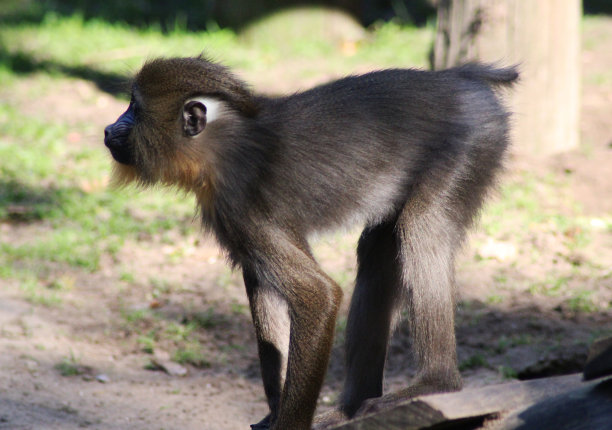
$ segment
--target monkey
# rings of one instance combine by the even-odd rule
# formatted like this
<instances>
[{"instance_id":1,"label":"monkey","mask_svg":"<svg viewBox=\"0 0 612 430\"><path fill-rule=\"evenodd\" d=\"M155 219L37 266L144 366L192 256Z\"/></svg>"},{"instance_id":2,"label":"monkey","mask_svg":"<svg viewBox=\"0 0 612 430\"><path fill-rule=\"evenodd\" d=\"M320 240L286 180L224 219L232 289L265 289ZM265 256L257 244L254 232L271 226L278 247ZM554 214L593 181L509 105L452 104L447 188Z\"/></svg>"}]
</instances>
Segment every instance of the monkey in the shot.
<instances>
[{"instance_id":1,"label":"monkey","mask_svg":"<svg viewBox=\"0 0 612 430\"><path fill-rule=\"evenodd\" d=\"M104 131L104 142L113 157L113 177L116 185L136 184L143 187L161 184L194 193L203 228L213 233L232 266L242 271L256 336L262 379L270 413L252 429L310 430L333 343L335 323L343 295L341 287L320 268L308 243L314 234L353 224L365 226L357 245L358 268L346 328L346 376L337 412L343 417L353 417L366 400L382 397L384 368L389 339L403 312L407 316L418 372L407 389L395 394L401 398L460 389L462 384L457 362L454 328L454 259L501 168L509 145L509 111L504 107L500 91L518 80L518 68L472 63L441 71L388 69L352 75L287 96L269 96L256 93L224 66L200 56L185 58L160 58L147 61L133 79L130 107Z\"/></svg>"}]
</instances>

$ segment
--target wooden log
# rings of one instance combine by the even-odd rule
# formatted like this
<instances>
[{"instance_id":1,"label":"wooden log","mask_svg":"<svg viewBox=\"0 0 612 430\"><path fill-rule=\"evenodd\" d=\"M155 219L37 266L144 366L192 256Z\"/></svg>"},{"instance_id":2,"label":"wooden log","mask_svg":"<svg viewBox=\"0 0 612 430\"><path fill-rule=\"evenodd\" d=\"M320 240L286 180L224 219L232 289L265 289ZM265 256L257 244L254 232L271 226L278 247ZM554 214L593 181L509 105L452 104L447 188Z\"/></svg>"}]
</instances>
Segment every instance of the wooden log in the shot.
<instances>
[{"instance_id":1,"label":"wooden log","mask_svg":"<svg viewBox=\"0 0 612 430\"><path fill-rule=\"evenodd\" d=\"M583 374L585 380L589 380L608 375L612 375L612 337L608 337L602 339L596 340L591 346Z\"/></svg>"},{"instance_id":2,"label":"wooden log","mask_svg":"<svg viewBox=\"0 0 612 430\"><path fill-rule=\"evenodd\" d=\"M362 416L332 428L339 430L417 430L444 424L444 428L477 428L483 423L509 411L530 406L549 397L584 387L591 387L598 382L583 382L581 373L563 376L525 381L520 381L474 389L467 389L461 392L430 395L399 402L393 406L369 415Z\"/></svg>"},{"instance_id":3,"label":"wooden log","mask_svg":"<svg viewBox=\"0 0 612 430\"><path fill-rule=\"evenodd\" d=\"M606 430L612 429L612 378L596 383L592 383L585 386L559 395L544 399L532 405L520 408L499 421L487 424L487 430Z\"/></svg>"}]
</instances>

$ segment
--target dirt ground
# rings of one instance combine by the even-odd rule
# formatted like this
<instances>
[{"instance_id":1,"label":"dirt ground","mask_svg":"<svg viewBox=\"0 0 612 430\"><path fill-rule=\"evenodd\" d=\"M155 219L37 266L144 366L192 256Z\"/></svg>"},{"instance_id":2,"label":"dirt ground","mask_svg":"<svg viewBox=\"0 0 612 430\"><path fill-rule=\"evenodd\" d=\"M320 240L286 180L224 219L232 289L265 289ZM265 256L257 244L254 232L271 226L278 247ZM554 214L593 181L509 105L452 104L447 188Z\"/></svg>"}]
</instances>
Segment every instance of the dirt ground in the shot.
<instances>
[{"instance_id":1,"label":"dirt ground","mask_svg":"<svg viewBox=\"0 0 612 430\"><path fill-rule=\"evenodd\" d=\"M66 293L61 307L39 307L24 300L13 286L0 283L0 429L232 429L244 429L267 414L265 399L259 376L256 348L245 296L239 275L230 272L213 240L192 236L177 236L175 242L152 237L126 244L116 259L101 262L101 270L74 280L76 286ZM458 263L459 304L457 316L458 347L465 383L468 387L498 383L512 377L527 378L580 371L590 342L599 334L612 330L612 313L609 306L594 312L576 312L555 297L531 295L526 285L553 264L570 264L591 259L609 264L594 277L582 279L580 287L596 291L598 300L612 302L612 240L610 232L603 229L579 255L563 255L565 235L534 232L532 246L542 251L543 258L535 262L529 252L520 252L509 268L501 257L483 261L475 257L485 251L474 244L487 243L483 231L476 231ZM612 86L609 82L612 65L612 51L603 43L601 52L585 51L582 64L589 74L609 74L607 87L585 78L583 88L582 139L589 147L547 160L512 160L508 175L535 170L538 177L570 173L570 194L582 205L585 216L595 219L612 214ZM205 311L210 321L200 335L210 361L207 366L185 366L187 376L175 376L151 368L152 355L144 352L120 314L125 307L135 310L155 307L160 318L177 321ZM56 92L79 108L78 115L93 123L91 141L101 146L102 128L123 110L123 104L83 81L70 81ZM353 274L355 233L348 233L338 240L336 236L320 240L315 249L324 267L331 273ZM386 391L392 391L406 385L413 371L406 326L400 326L389 351ZM338 334L328 376L320 398L320 413L333 405L342 384L342 333ZM15 240L35 234L39 226L28 224L0 224L0 233ZM117 261L127 265L139 285L127 289L122 286ZM154 287L148 280L162 277L170 285L161 304L155 301ZM56 365L67 360L81 367L78 375L62 376ZM500 285L500 272L505 278L498 300L492 300L491 284ZM53 115L69 117L74 111L54 108ZM345 316L350 294L346 294L341 321ZM49 95L37 104L51 103L54 94ZM612 35L612 18L603 27Z\"/></svg>"}]
</instances>

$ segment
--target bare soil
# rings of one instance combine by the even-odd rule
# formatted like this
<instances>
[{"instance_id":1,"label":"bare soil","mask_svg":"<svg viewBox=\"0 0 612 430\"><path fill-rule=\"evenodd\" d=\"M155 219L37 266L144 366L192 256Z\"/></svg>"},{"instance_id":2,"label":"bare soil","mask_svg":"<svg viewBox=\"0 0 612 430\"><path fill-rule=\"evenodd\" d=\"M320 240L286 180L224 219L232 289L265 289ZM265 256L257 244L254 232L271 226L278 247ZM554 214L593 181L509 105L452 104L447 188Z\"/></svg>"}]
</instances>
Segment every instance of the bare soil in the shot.
<instances>
[{"instance_id":1,"label":"bare soil","mask_svg":"<svg viewBox=\"0 0 612 430\"><path fill-rule=\"evenodd\" d=\"M0 279L0 429L243 429L265 416L267 409L259 375L256 347L245 295L239 275L229 271L219 249L210 238L177 235L173 240L145 237L125 245L118 258L102 261L100 270L92 274L64 273L75 287L64 293L62 305L46 307L27 302L16 285ZM598 262L600 269L584 279L572 279L576 287L593 291L598 301L609 304L612 300L612 236L605 229L577 254L566 251L567 232L534 231L530 249L520 249L511 266L502 257L479 259L486 237L482 231L475 232L458 264L459 303L457 321L459 355L466 387L498 383L509 377L529 378L580 371L592 338L612 330L611 306L601 306L599 311L578 312L559 297L531 294L530 280L539 279L556 268L588 261ZM600 51L588 50L583 57L584 69L582 135L585 148L545 160L511 160L508 176L534 171L538 178L554 175L568 178L570 198L580 203L586 216L596 219L612 215L612 127L612 85L610 81L612 58L609 46L602 44ZM158 317L180 323L191 316L205 312L209 322L198 335L208 361L207 366L186 366L186 376L173 376L160 370L151 370L152 355L145 352L121 312L154 308ZM38 101L47 115L65 121L78 111L76 121L91 121L91 136L73 136L79 143L101 145L101 129L123 110L123 104L84 81L67 81ZM390 347L385 390L392 391L407 385L413 372L407 327L400 325ZM357 234L351 232L339 240L335 237L322 240L315 248L323 266L332 274L354 275L353 249ZM342 384L342 329L338 333L326 383L321 395L319 413L332 407ZM50 226L30 224L0 224L0 234L18 241ZM66 361L79 366L79 375L62 376L56 365ZM161 300L157 299L155 279L163 279L166 286ZM609 74L605 86L587 77L597 74ZM122 283L121 272L127 268L137 281ZM612 35L612 18L596 29ZM541 258L534 260L531 250L539 250ZM347 291L341 322L351 293ZM500 295L498 300L491 300L492 293ZM529 227L516 224L517 231ZM557 206L563 215L563 204Z\"/></svg>"}]
</instances>

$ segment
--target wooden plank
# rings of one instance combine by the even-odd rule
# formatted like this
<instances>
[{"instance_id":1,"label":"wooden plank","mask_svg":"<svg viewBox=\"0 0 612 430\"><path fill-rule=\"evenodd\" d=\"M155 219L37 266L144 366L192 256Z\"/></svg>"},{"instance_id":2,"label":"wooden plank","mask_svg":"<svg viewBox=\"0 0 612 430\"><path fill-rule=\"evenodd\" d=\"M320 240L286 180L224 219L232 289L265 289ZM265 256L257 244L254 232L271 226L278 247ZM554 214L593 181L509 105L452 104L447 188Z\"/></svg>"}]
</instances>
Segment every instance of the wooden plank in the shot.
<instances>
[{"instance_id":1,"label":"wooden plank","mask_svg":"<svg viewBox=\"0 0 612 430\"><path fill-rule=\"evenodd\" d=\"M572 374L563 376L525 381L519 381L473 389L467 389L461 392L440 394L425 396L400 402L388 408L369 415L362 416L332 428L338 430L418 430L443 423L448 424L452 423L465 425L467 421L475 423L472 428L485 419L511 410L531 405L547 397L589 385L589 383L582 381L582 374Z\"/></svg>"}]
</instances>

